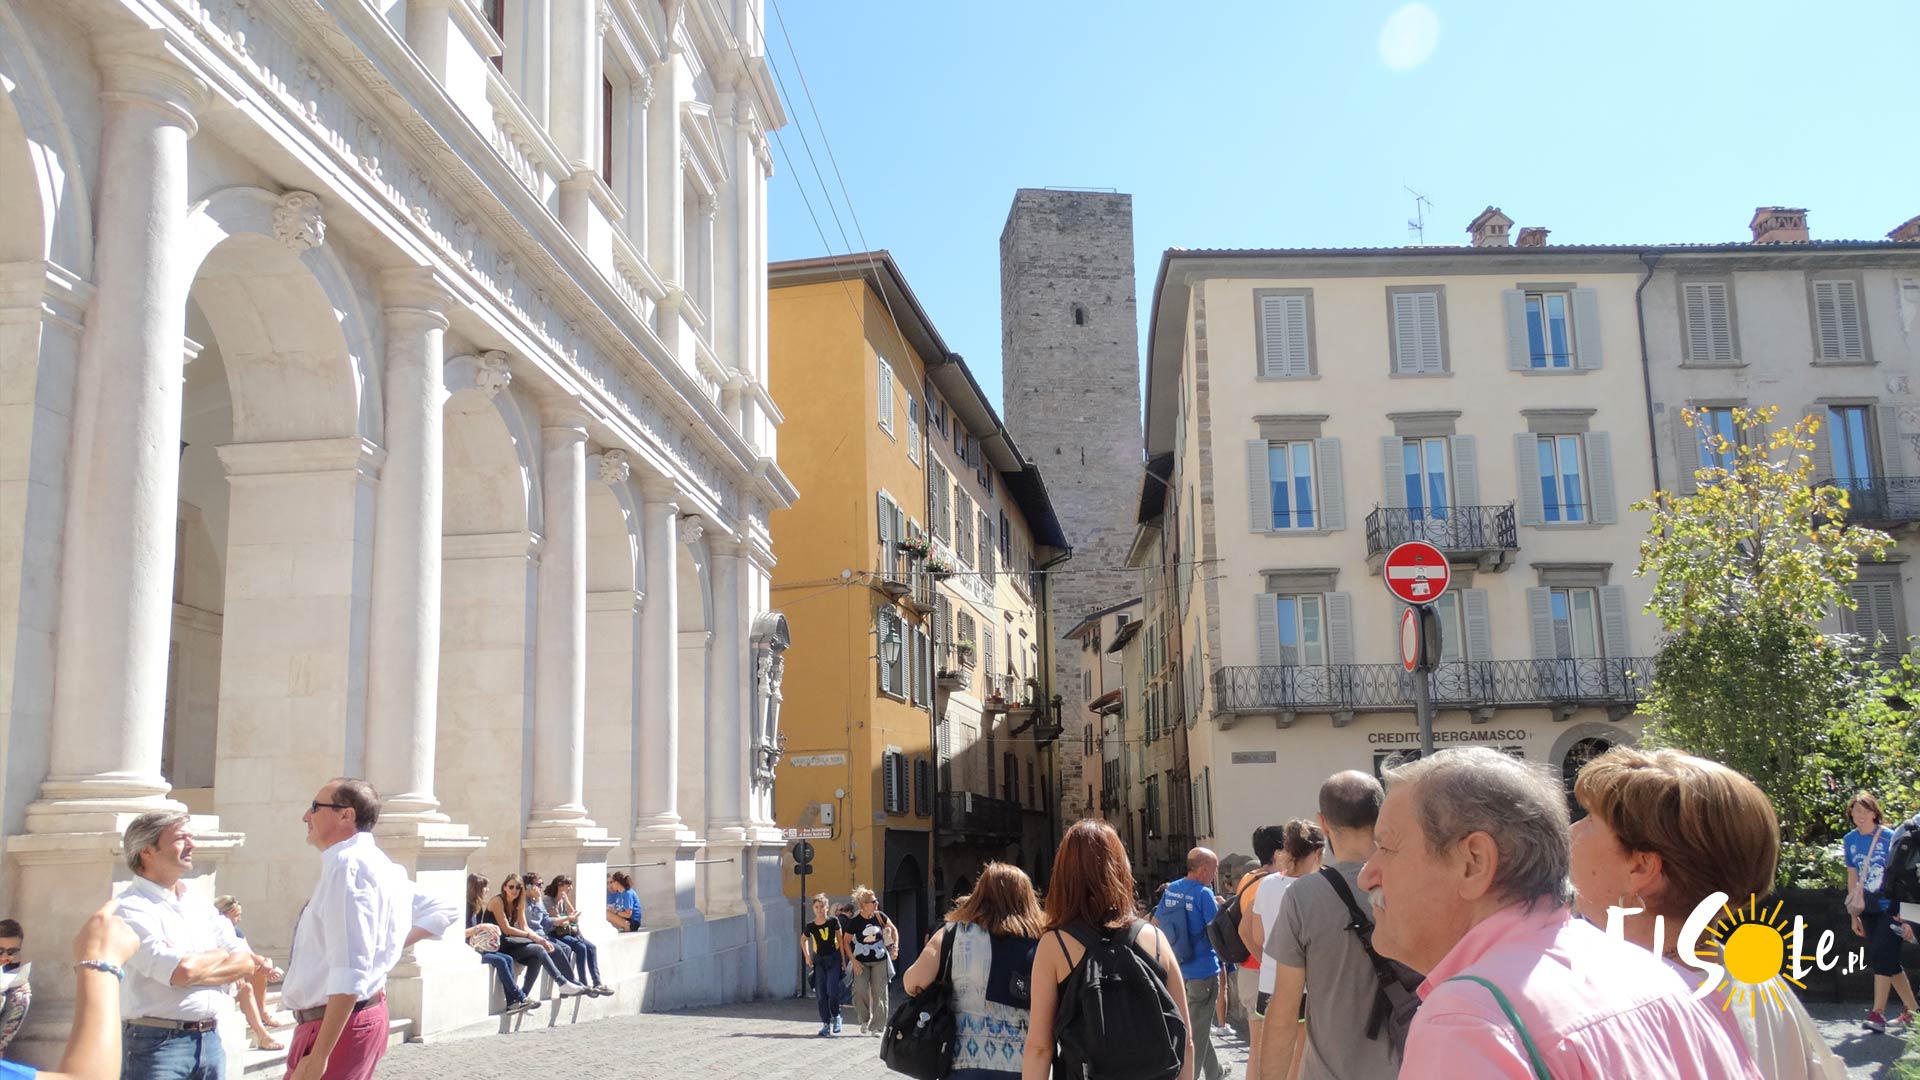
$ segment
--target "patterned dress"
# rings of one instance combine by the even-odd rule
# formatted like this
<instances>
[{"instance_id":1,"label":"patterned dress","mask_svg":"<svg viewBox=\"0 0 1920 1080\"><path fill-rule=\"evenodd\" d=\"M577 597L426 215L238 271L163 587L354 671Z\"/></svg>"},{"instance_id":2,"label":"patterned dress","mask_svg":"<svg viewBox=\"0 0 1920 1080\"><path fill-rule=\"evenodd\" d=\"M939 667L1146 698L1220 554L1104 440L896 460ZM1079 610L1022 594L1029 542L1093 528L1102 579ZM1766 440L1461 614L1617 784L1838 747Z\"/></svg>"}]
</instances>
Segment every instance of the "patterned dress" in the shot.
<instances>
[{"instance_id":1,"label":"patterned dress","mask_svg":"<svg viewBox=\"0 0 1920 1080\"><path fill-rule=\"evenodd\" d=\"M954 949L951 971L954 988L958 1027L951 1080L998 1080L1020 1073L1028 1029L1028 1007L1008 1003L1027 1000L1034 942L1026 939L992 937L984 928L970 924L950 924L946 946Z\"/></svg>"}]
</instances>

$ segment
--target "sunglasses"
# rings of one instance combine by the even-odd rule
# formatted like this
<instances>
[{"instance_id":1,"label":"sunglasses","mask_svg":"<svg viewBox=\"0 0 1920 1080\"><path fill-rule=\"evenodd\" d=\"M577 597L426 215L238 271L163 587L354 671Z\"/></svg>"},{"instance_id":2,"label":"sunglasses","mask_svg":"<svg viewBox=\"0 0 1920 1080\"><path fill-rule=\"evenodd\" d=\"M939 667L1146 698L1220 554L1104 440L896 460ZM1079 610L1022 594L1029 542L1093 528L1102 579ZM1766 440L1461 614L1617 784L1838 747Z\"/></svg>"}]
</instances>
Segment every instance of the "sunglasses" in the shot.
<instances>
[{"instance_id":1,"label":"sunglasses","mask_svg":"<svg viewBox=\"0 0 1920 1080\"><path fill-rule=\"evenodd\" d=\"M310 805L310 813L318 811L322 809L347 810L353 809L350 805L333 803L329 802L325 803L317 801L313 801Z\"/></svg>"},{"instance_id":2,"label":"sunglasses","mask_svg":"<svg viewBox=\"0 0 1920 1080\"><path fill-rule=\"evenodd\" d=\"M0 956L19 956L23 951L21 947L0 947Z\"/></svg>"},{"instance_id":3,"label":"sunglasses","mask_svg":"<svg viewBox=\"0 0 1920 1080\"><path fill-rule=\"evenodd\" d=\"M521 890L521 886L509 884L502 888L506 891L514 891L516 892Z\"/></svg>"}]
</instances>

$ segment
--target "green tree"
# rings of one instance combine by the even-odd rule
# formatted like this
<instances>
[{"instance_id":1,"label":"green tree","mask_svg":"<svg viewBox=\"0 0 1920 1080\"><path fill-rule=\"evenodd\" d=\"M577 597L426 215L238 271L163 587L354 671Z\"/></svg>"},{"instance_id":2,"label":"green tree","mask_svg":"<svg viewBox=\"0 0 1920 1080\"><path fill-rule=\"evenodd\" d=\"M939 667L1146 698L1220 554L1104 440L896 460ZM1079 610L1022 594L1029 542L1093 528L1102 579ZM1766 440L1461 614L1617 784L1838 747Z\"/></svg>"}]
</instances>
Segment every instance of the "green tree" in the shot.
<instances>
[{"instance_id":1,"label":"green tree","mask_svg":"<svg viewBox=\"0 0 1920 1080\"><path fill-rule=\"evenodd\" d=\"M1787 844L1814 842L1845 828L1840 809L1855 787L1886 788L1898 763L1889 757L1890 733L1901 728L1902 709L1887 696L1896 687L1875 667L1858 659L1853 640L1823 632L1818 624L1834 609L1854 607L1847 590L1861 561L1884 559L1891 537L1846 523L1847 493L1835 487L1813 487L1810 455L1821 422L1813 416L1779 428L1770 424L1778 409L1733 410L1736 439L1702 428L1702 440L1722 465L1698 469L1693 495L1658 492L1634 507L1652 514L1637 573L1655 581L1649 608L1671 635L1657 654L1655 683L1643 710L1650 718L1646 740L1724 762L1751 777L1773 800ZM1698 430L1704 414L1687 411L1683 422ZM1783 854L1783 873L1804 856Z\"/></svg>"}]
</instances>

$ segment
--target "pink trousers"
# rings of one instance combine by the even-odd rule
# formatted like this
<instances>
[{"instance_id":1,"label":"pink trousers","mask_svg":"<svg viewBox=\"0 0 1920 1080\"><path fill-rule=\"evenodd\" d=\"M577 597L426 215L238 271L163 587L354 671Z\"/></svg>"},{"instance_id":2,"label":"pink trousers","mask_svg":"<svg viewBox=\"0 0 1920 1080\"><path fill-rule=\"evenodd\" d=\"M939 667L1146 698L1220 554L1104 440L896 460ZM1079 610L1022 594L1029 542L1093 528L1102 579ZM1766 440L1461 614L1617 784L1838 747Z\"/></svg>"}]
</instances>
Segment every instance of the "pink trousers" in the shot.
<instances>
[{"instance_id":1,"label":"pink trousers","mask_svg":"<svg viewBox=\"0 0 1920 1080\"><path fill-rule=\"evenodd\" d=\"M321 1080L370 1080L377 1064L387 1049L390 1028L388 1011L383 992L378 1003L351 1016L327 1061ZM320 1031L322 1020L301 1023L295 1030L287 1059L289 1078L295 1068L311 1051Z\"/></svg>"}]
</instances>

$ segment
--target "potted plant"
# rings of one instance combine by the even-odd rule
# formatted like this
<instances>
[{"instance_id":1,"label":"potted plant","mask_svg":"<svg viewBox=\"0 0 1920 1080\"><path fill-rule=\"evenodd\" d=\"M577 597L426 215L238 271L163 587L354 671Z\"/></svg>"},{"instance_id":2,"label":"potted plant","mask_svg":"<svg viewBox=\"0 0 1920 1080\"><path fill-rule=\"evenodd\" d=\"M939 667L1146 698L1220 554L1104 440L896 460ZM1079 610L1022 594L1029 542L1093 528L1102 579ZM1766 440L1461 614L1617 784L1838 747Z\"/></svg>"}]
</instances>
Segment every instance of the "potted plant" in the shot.
<instances>
[{"instance_id":1,"label":"potted plant","mask_svg":"<svg viewBox=\"0 0 1920 1080\"><path fill-rule=\"evenodd\" d=\"M956 642L955 648L963 661L971 661L976 651L976 642L972 639L961 639Z\"/></svg>"},{"instance_id":2,"label":"potted plant","mask_svg":"<svg viewBox=\"0 0 1920 1080\"><path fill-rule=\"evenodd\" d=\"M929 556L932 550L930 541L924 537L908 537L897 541L897 548L915 558L925 558Z\"/></svg>"},{"instance_id":3,"label":"potted plant","mask_svg":"<svg viewBox=\"0 0 1920 1080\"><path fill-rule=\"evenodd\" d=\"M925 568L928 572L938 575L945 575L951 573L953 568L951 563L939 555L932 555L926 559Z\"/></svg>"}]
</instances>

